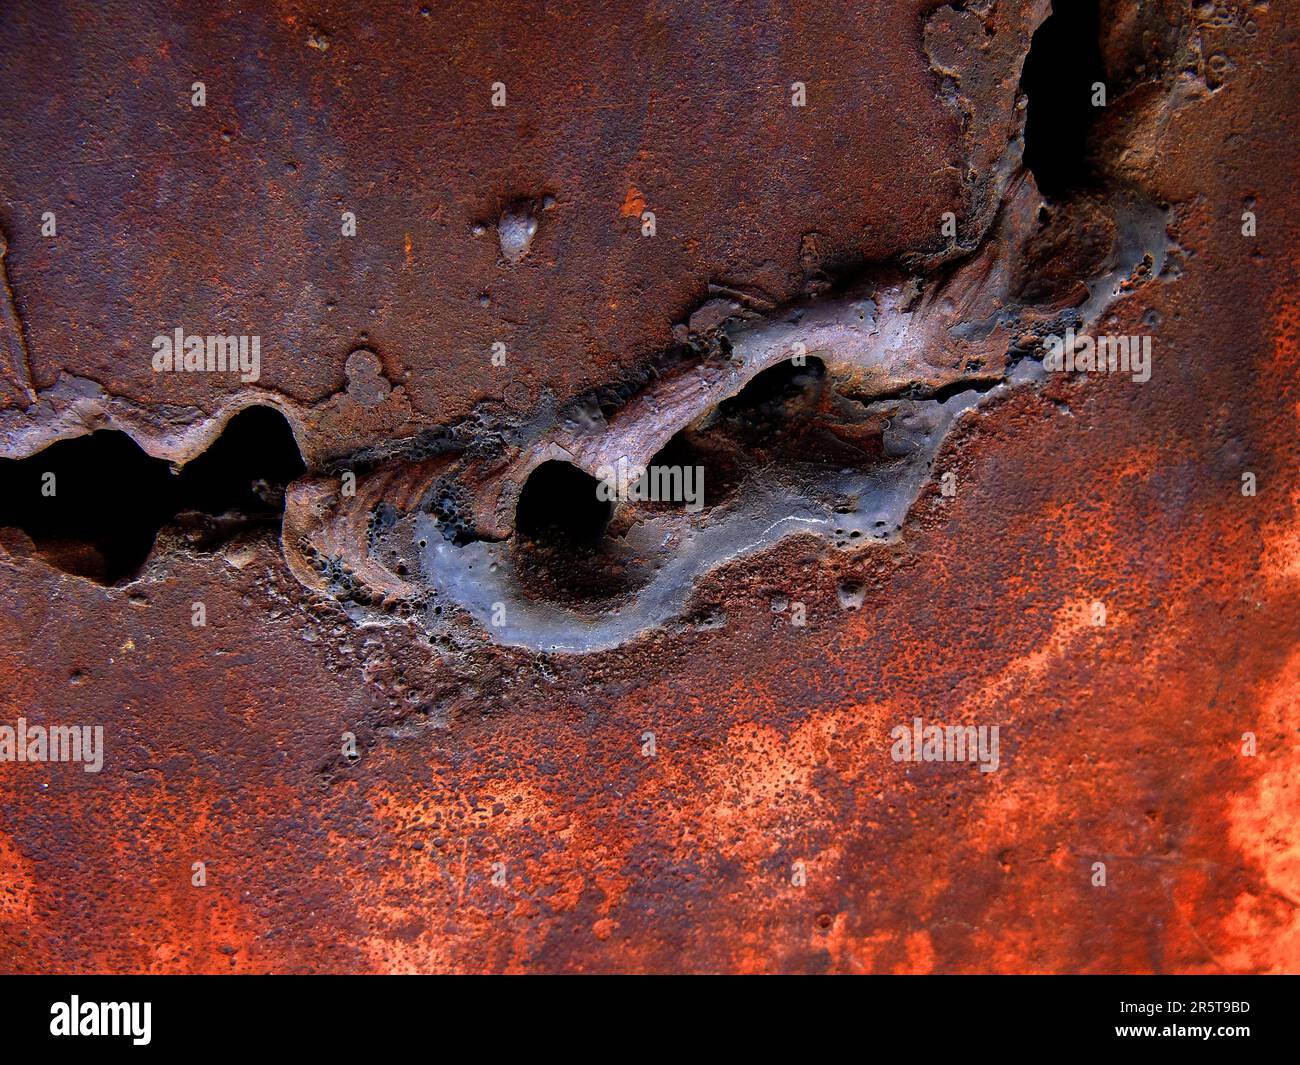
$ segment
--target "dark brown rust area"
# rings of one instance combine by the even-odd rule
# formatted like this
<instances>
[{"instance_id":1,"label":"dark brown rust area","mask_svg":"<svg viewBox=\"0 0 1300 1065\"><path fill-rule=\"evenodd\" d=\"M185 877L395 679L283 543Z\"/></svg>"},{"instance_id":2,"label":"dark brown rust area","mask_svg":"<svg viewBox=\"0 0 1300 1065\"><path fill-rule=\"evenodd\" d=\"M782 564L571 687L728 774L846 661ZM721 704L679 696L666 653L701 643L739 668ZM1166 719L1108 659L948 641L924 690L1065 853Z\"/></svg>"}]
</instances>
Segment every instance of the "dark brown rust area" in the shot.
<instances>
[{"instance_id":1,"label":"dark brown rust area","mask_svg":"<svg viewBox=\"0 0 1300 1065\"><path fill-rule=\"evenodd\" d=\"M390 375L408 391L412 421L445 422L506 391L486 354L493 339L511 350L509 385L528 408L546 391L565 396L610 380L671 341L670 327L703 299L708 281L749 281L784 302L802 289L801 237L815 231L826 259L883 259L909 248L939 208L968 213L957 116L934 95L916 32L927 2L881 3L850 21L834 10L771 14L762 34L737 33L734 6L715 2L685 12L636 2L562 11L552 4L472 1L452 14L398 2L330 14L297 5L279 15L186 7L149 14L126 2L78 4L56 20L39 5L17 5L0 26L7 98L0 119L0 172L5 174L9 277L20 297L38 387L48 388L62 371L92 377L113 394L212 408L211 383L180 374L157 380L142 357L153 334L180 318L266 336L265 386L303 403L323 399L341 387L345 353L361 341L390 354ZM494 231L474 232L518 203L553 196L525 259L505 266ZM863 158L907 160L912 179L901 187ZM55 210L65 238L52 244L40 239L41 214ZM806 83L813 110L790 107L790 82ZM864 96L888 84L890 107L862 107ZM656 212L658 236L639 237L641 209ZM492 107L492 84L507 84L507 107ZM206 86L206 107L191 107L191 84ZM346 210L356 214L357 236L340 235ZM326 51L309 44L317 31L329 33Z\"/></svg>"}]
</instances>

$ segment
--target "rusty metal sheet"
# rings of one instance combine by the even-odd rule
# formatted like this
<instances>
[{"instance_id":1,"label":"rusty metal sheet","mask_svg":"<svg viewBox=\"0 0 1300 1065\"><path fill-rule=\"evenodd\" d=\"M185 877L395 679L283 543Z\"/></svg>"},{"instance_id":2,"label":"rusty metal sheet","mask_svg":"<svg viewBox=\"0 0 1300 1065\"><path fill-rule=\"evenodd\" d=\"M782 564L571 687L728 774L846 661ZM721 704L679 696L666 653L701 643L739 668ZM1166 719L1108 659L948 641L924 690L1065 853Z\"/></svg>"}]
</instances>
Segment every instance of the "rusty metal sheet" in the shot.
<instances>
[{"instance_id":1,"label":"rusty metal sheet","mask_svg":"<svg viewBox=\"0 0 1300 1065\"><path fill-rule=\"evenodd\" d=\"M1300 695L1300 313L1295 260L1297 12L1294 2L723 4L372 4L16 3L0 14L0 449L0 676L0 970L7 972L1293 972L1300 968ZM590 502L613 469L704 469L701 497ZM1148 343L1149 361L1114 372L1053 366L1053 340L1066 332ZM77 759L50 759L55 725L91 728ZM932 727L972 729L966 755L925 745Z\"/></svg>"}]
</instances>

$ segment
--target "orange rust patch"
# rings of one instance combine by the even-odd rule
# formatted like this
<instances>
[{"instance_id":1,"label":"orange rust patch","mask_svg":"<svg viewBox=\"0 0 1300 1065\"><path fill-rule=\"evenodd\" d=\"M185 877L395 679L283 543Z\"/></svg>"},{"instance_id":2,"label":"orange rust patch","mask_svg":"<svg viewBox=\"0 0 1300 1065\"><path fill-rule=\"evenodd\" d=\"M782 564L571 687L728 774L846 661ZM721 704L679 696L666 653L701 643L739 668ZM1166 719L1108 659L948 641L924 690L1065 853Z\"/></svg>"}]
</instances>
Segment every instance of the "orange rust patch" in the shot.
<instances>
[{"instance_id":1,"label":"orange rust patch","mask_svg":"<svg viewBox=\"0 0 1300 1065\"><path fill-rule=\"evenodd\" d=\"M620 209L620 216L629 217L639 218L645 209L646 203L643 195L636 186L630 186Z\"/></svg>"}]
</instances>

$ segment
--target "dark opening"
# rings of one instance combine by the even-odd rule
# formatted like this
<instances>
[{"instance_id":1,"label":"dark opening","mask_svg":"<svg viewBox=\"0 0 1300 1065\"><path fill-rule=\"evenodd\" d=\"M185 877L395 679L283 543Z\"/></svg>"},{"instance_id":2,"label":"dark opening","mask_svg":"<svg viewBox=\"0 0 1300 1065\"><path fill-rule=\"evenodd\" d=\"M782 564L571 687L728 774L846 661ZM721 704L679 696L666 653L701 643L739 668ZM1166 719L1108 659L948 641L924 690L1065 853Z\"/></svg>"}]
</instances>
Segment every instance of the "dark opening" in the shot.
<instances>
[{"instance_id":1,"label":"dark opening","mask_svg":"<svg viewBox=\"0 0 1300 1065\"><path fill-rule=\"evenodd\" d=\"M1092 174L1087 155L1088 134L1093 121L1101 109L1093 104L1094 85L1105 80L1100 47L1100 27L1097 0L1052 0L1052 12L1034 35L1024 65L1020 85L1027 98L1024 160L1044 194L1057 195L1086 184Z\"/></svg>"},{"instance_id":2,"label":"dark opening","mask_svg":"<svg viewBox=\"0 0 1300 1065\"><path fill-rule=\"evenodd\" d=\"M596 478L567 462L549 461L537 467L530 476L520 495L516 513L516 532L528 538L558 538L573 543L591 543L599 539L611 516L612 503L597 496L598 482Z\"/></svg>"},{"instance_id":3,"label":"dark opening","mask_svg":"<svg viewBox=\"0 0 1300 1065\"><path fill-rule=\"evenodd\" d=\"M180 508L218 514L230 511L252 515L283 511L284 489L306 470L288 421L277 409L253 405L231 418L220 437L202 454L186 465L179 476Z\"/></svg>"},{"instance_id":4,"label":"dark opening","mask_svg":"<svg viewBox=\"0 0 1300 1065\"><path fill-rule=\"evenodd\" d=\"M285 418L273 408L251 407L234 416L213 445L176 475L166 461L150 457L123 432L103 431L58 443L24 460L0 460L0 528L20 529L31 539L39 556L62 570L110 585L131 576L143 563L160 529L184 512L223 517L223 522L205 531L217 540L248 524L279 521L287 484L306 469Z\"/></svg>"},{"instance_id":5,"label":"dark opening","mask_svg":"<svg viewBox=\"0 0 1300 1065\"><path fill-rule=\"evenodd\" d=\"M817 357L805 356L802 367L789 359L765 369L750 380L738 394L722 402L701 427L710 431L719 430L751 454L772 454L788 445L798 450L799 442L805 440L810 419L815 417L827 392L828 379L824 364Z\"/></svg>"},{"instance_id":6,"label":"dark opening","mask_svg":"<svg viewBox=\"0 0 1300 1065\"><path fill-rule=\"evenodd\" d=\"M692 471L692 484L703 488L701 504L706 507L715 502L719 494L718 464L713 455L698 446L689 430L682 430L674 435L650 460L647 470L654 471L661 467L682 471L683 480L686 471L698 469L698 473ZM688 501L684 498L663 499L642 504L649 507L665 507L680 510L686 508Z\"/></svg>"},{"instance_id":7,"label":"dark opening","mask_svg":"<svg viewBox=\"0 0 1300 1065\"><path fill-rule=\"evenodd\" d=\"M804 356L804 364L800 366L789 360L778 363L756 374L738 394L719 403L718 414L721 418L748 417L760 413L774 413L793 400L805 398L821 389L826 373L823 361L815 356Z\"/></svg>"},{"instance_id":8,"label":"dark opening","mask_svg":"<svg viewBox=\"0 0 1300 1065\"><path fill-rule=\"evenodd\" d=\"M170 517L176 484L166 462L148 457L124 432L102 431L83 437L58 442L27 460L0 460L0 526L23 529L45 560L65 571L110 584L135 570L143 562L161 525Z\"/></svg>"}]
</instances>

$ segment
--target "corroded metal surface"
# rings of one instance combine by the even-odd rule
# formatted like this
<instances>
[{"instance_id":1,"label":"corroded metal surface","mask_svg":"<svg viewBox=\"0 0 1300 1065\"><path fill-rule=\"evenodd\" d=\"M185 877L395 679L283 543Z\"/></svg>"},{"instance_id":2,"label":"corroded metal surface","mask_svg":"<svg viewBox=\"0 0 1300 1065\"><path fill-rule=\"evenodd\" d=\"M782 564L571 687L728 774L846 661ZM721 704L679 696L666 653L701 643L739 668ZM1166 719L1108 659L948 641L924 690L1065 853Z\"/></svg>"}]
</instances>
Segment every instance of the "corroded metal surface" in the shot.
<instances>
[{"instance_id":1,"label":"corroded metal surface","mask_svg":"<svg viewBox=\"0 0 1300 1065\"><path fill-rule=\"evenodd\" d=\"M250 527L205 550L166 527L138 576L110 588L52 567L17 529L1 532L3 723L70 721L104 725L105 767L0 762L0 968L9 971L1293 971L1300 967L1300 608L1300 309L1294 261L1298 15L1293 3L1100 4L1107 103L1094 122L1088 186L1044 197L1020 162L1020 68L1046 2L736 10L735 5L397 5L351 12L293 4L262 14L190 5L18 5L0 21L0 225L7 238L3 442L9 460L100 427L126 430L150 455L183 463L209 448L231 411L257 402L286 412L309 470L289 491L282 538ZM925 322L865 380L837 334L809 343L841 397L867 405L860 422L826 399L809 424L871 452L889 439L871 410L975 385L990 390L947 429L896 534L862 548L813 535L783 535L693 578L678 615L587 655L506 640L456 600L434 607L423 555L385 554L374 515L436 516L459 537L512 544L515 498L540 460L645 458L684 426L694 426L804 332L764 346L796 309L836 307L862 285L901 293L898 321ZM1152 377L1011 373L1038 365L1042 333L1085 305L1122 239L1113 209L1119 195L1161 212L1151 263L1114 274L1121 298L1095 305L1099 329L1154 336ZM262 336L261 378L152 371L150 338L172 329ZM1000 726L1000 768L893 760L890 731L915 719ZM780 450L740 429L734 465L763 465ZM542 583L519 592L553 610ZM334 487L355 468L355 496Z\"/></svg>"}]
</instances>

